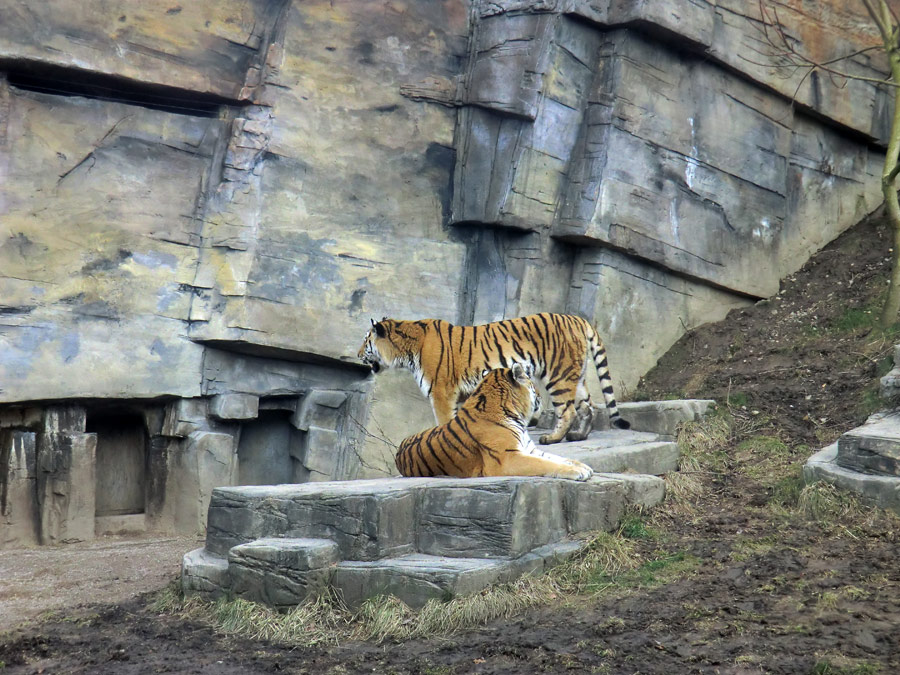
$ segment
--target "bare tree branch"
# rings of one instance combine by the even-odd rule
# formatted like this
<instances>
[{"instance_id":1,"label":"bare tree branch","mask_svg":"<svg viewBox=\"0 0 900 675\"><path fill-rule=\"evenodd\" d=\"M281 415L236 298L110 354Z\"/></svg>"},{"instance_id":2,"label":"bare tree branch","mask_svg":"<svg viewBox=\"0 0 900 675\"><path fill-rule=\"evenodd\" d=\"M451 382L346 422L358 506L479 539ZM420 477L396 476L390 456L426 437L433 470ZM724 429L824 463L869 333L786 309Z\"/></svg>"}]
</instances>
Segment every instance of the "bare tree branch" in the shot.
<instances>
[{"instance_id":1,"label":"bare tree branch","mask_svg":"<svg viewBox=\"0 0 900 675\"><path fill-rule=\"evenodd\" d=\"M884 23L881 17L872 3L872 0L862 0L863 4L881 34L883 42L886 46L890 41L890 33L889 29L890 21Z\"/></svg>"},{"instance_id":2,"label":"bare tree branch","mask_svg":"<svg viewBox=\"0 0 900 675\"><path fill-rule=\"evenodd\" d=\"M780 63L761 63L739 55L744 60L755 65L768 66L777 70L791 71L783 77L789 79L802 69L809 69L804 75L794 93L795 98L804 81L816 70L829 75L834 85L843 88L848 80L852 80L891 87L900 87L900 83L896 82L893 78L885 79L855 74L832 67L833 64L841 62L871 51L890 49L893 25L890 21L890 10L885 2L880 2L885 8L884 15L888 17L888 25L883 24L884 16L880 16L872 3L876 0L862 0L882 35L884 41L884 45L872 45L841 56L822 61L817 61L799 51L795 45L798 41L789 36L781 20L776 6L768 7L764 0L758 0L760 15L760 26L754 25L763 36L763 40L771 49L767 51L747 47L752 51L769 58L784 61ZM840 83L835 80L837 76L845 81Z\"/></svg>"}]
</instances>

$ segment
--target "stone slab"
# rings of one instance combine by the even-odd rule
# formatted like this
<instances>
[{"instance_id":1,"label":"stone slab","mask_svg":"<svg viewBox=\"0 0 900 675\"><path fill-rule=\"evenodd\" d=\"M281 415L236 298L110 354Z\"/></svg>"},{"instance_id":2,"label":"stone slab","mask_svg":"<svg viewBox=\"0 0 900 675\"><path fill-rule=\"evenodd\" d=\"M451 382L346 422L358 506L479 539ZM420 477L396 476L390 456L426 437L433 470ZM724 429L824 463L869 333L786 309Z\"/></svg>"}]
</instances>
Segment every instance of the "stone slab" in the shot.
<instances>
[{"instance_id":1,"label":"stone slab","mask_svg":"<svg viewBox=\"0 0 900 675\"><path fill-rule=\"evenodd\" d=\"M619 481L623 484L626 505L647 509L662 503L666 493L665 481L657 476L642 474L620 473L597 473L593 478L610 478Z\"/></svg>"},{"instance_id":2,"label":"stone slab","mask_svg":"<svg viewBox=\"0 0 900 675\"><path fill-rule=\"evenodd\" d=\"M880 387L879 392L882 399L891 402L896 402L900 397L900 368L895 367L880 379Z\"/></svg>"},{"instance_id":3,"label":"stone slab","mask_svg":"<svg viewBox=\"0 0 900 675\"><path fill-rule=\"evenodd\" d=\"M36 494L40 512L40 540L42 544L55 544L93 539L96 508L95 480L97 435L92 433L71 433L48 431L37 434ZM47 415L44 420L49 422L52 415Z\"/></svg>"},{"instance_id":4,"label":"stone slab","mask_svg":"<svg viewBox=\"0 0 900 675\"><path fill-rule=\"evenodd\" d=\"M249 420L258 418L259 408L259 397L248 394L232 393L213 396L209 404L209 412L212 417L221 420Z\"/></svg>"},{"instance_id":5,"label":"stone slab","mask_svg":"<svg viewBox=\"0 0 900 675\"><path fill-rule=\"evenodd\" d=\"M36 432L8 429L0 429L0 546L10 544L19 544L32 545L38 543L40 515L36 501Z\"/></svg>"},{"instance_id":6,"label":"stone slab","mask_svg":"<svg viewBox=\"0 0 900 675\"><path fill-rule=\"evenodd\" d=\"M568 532L576 533L590 530L611 529L621 516L624 506L624 493L620 481L595 479L584 482L564 481L541 478L517 478L503 479L483 478L456 482L444 488L438 483L419 490L416 527L416 548L420 553L457 557L487 558L492 557L518 557L535 548L564 539Z\"/></svg>"},{"instance_id":7,"label":"stone slab","mask_svg":"<svg viewBox=\"0 0 900 675\"><path fill-rule=\"evenodd\" d=\"M803 469L804 480L808 483L822 481L832 484L839 488L855 492L868 501L879 507L892 510L900 515L900 477L866 474L842 467L837 462L839 444L835 443L827 447L810 457Z\"/></svg>"},{"instance_id":8,"label":"stone slab","mask_svg":"<svg viewBox=\"0 0 900 675\"><path fill-rule=\"evenodd\" d=\"M668 440L674 439L680 425L686 422L699 420L714 408L716 402L712 400L674 400L668 401L627 402L618 404L619 411L622 417L630 422L632 430L655 433ZM595 423L599 416L595 414Z\"/></svg>"},{"instance_id":9,"label":"stone slab","mask_svg":"<svg viewBox=\"0 0 900 675\"><path fill-rule=\"evenodd\" d=\"M200 398L181 398L169 403L166 407L161 431L161 435L170 437L183 438L200 429L207 423L208 400Z\"/></svg>"},{"instance_id":10,"label":"stone slab","mask_svg":"<svg viewBox=\"0 0 900 675\"><path fill-rule=\"evenodd\" d=\"M838 451L836 463L844 468L864 473L900 476L900 412L875 414L863 425L843 434L837 442Z\"/></svg>"},{"instance_id":11,"label":"stone slab","mask_svg":"<svg viewBox=\"0 0 900 675\"><path fill-rule=\"evenodd\" d=\"M609 531L616 527L624 514L626 503L626 493L622 481L608 477L595 476L584 482L566 481L560 484L562 491L563 510L565 515L565 520L569 533L576 534L592 531ZM533 518L527 521L527 530L540 534L545 524ZM553 539L548 538L546 544L552 543Z\"/></svg>"},{"instance_id":12,"label":"stone slab","mask_svg":"<svg viewBox=\"0 0 900 675\"><path fill-rule=\"evenodd\" d=\"M499 580L508 565L507 561L492 559L455 558L418 554L398 558L367 562L347 561L340 563L335 571L334 584L350 607L357 606L367 599L379 595L393 595L412 607L420 607L431 599L448 599L454 596L474 593Z\"/></svg>"},{"instance_id":13,"label":"stone slab","mask_svg":"<svg viewBox=\"0 0 900 675\"><path fill-rule=\"evenodd\" d=\"M229 566L228 559L210 552L205 548L198 548L186 554L183 559L181 576L182 588L186 594L199 594L211 598L216 598L226 593L230 585Z\"/></svg>"},{"instance_id":14,"label":"stone slab","mask_svg":"<svg viewBox=\"0 0 900 675\"><path fill-rule=\"evenodd\" d=\"M491 584L507 582L525 574L537 574L566 560L581 550L583 543L579 541L564 541L541 547L515 559L488 559L451 557L415 554L399 558L370 562L340 562L335 570L334 585L341 592L344 602L351 608L358 606L367 599L381 595L394 595L411 607L420 608L430 600L445 600L451 597L476 593Z\"/></svg>"},{"instance_id":15,"label":"stone slab","mask_svg":"<svg viewBox=\"0 0 900 675\"><path fill-rule=\"evenodd\" d=\"M234 546L261 538L273 536L327 538L336 542L344 559L369 560L412 553L414 549L412 526L416 496L411 489L419 482L415 479L340 481L294 485L233 487L214 489L210 505L207 529L207 549L222 556Z\"/></svg>"},{"instance_id":16,"label":"stone slab","mask_svg":"<svg viewBox=\"0 0 900 675\"><path fill-rule=\"evenodd\" d=\"M231 592L241 597L278 608L296 605L313 595L325 590L331 580L333 567L340 559L337 543L329 540L317 539L265 538L234 547L228 553L228 565Z\"/></svg>"},{"instance_id":17,"label":"stone slab","mask_svg":"<svg viewBox=\"0 0 900 675\"><path fill-rule=\"evenodd\" d=\"M271 565L302 571L309 571L324 568L340 561L338 545L331 540L310 538L264 538L233 547L229 552L229 558L232 562L237 560L246 561L252 560Z\"/></svg>"},{"instance_id":18,"label":"stone slab","mask_svg":"<svg viewBox=\"0 0 900 675\"><path fill-rule=\"evenodd\" d=\"M680 453L676 442L663 440L656 434L617 429L604 431L594 431L584 441L564 442L549 447L548 451L570 459L576 459L590 466L597 472L604 473L636 472L640 474L659 475L677 470ZM536 430L530 432L535 441L542 431Z\"/></svg>"},{"instance_id":19,"label":"stone slab","mask_svg":"<svg viewBox=\"0 0 900 675\"><path fill-rule=\"evenodd\" d=\"M472 558L515 557L534 547L565 536L565 523L560 494L558 490L548 490L546 484L515 481L479 481L470 485L441 487L436 485L420 493L416 526L418 551L427 554Z\"/></svg>"}]
</instances>

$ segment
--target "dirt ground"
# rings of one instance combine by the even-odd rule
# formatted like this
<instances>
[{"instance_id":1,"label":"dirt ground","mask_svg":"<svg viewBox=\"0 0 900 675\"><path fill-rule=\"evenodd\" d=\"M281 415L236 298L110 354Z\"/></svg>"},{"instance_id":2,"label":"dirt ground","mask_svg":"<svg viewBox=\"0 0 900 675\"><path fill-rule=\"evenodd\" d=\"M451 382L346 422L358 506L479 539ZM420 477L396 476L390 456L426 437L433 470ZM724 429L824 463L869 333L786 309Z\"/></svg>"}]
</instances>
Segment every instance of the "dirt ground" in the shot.
<instances>
[{"instance_id":1,"label":"dirt ground","mask_svg":"<svg viewBox=\"0 0 900 675\"><path fill-rule=\"evenodd\" d=\"M51 612L66 612L73 608L102 598L106 602L123 602L143 593L164 587L179 571L184 552L204 545L201 539L184 537L139 537L109 536L90 542L37 548L0 550L0 630L14 627L23 622Z\"/></svg>"},{"instance_id":2,"label":"dirt ground","mask_svg":"<svg viewBox=\"0 0 900 675\"><path fill-rule=\"evenodd\" d=\"M464 633L433 639L378 644L359 642L296 649L215 633L210 627L151 610L151 595L130 596L173 579L180 556L176 542L145 543L144 551L128 563L127 547L81 547L66 565L63 550L0 553L0 631L0 669L5 673L423 673L640 673L645 675L787 673L828 675L900 672L900 522L873 509L834 511L827 517L804 516L791 489L807 456L859 422L878 407L876 378L888 370L894 337L873 327L872 313L886 286L889 231L874 217L845 234L784 283L779 295L691 333L678 342L637 390L640 398L711 397L723 403L737 423L711 464L697 467L704 489L687 509L661 508L646 521L658 535L637 540L639 552L648 559L690 561L676 578L583 598L563 606L544 607ZM19 623L11 611L35 613L58 590L61 610L50 618ZM119 552L114 566L123 584L91 585L110 577L110 568L93 565L91 553ZM126 568L145 565L138 581ZM50 578L49 589L34 584Z\"/></svg>"}]
</instances>

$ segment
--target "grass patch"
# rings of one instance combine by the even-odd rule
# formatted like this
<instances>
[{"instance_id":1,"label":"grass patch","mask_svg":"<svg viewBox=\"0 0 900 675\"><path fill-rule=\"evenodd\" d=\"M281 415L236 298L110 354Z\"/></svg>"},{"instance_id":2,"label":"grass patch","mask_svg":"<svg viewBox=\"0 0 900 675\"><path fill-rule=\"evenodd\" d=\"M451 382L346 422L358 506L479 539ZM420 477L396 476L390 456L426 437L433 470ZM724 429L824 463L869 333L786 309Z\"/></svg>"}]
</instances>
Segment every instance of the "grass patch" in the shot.
<instances>
[{"instance_id":1,"label":"grass patch","mask_svg":"<svg viewBox=\"0 0 900 675\"><path fill-rule=\"evenodd\" d=\"M652 560L647 561L635 569L624 572L618 575L598 580L603 584L622 589L645 588L651 588L668 583L676 579L681 579L689 572L699 566L700 560L683 552L663 554Z\"/></svg>"},{"instance_id":2,"label":"grass patch","mask_svg":"<svg viewBox=\"0 0 900 675\"><path fill-rule=\"evenodd\" d=\"M866 662L845 666L834 665L828 660L822 660L817 662L809 672L810 675L876 675L882 672L880 666Z\"/></svg>"},{"instance_id":3,"label":"grass patch","mask_svg":"<svg viewBox=\"0 0 900 675\"><path fill-rule=\"evenodd\" d=\"M818 522L823 528L843 530L853 536L874 534L894 538L900 530L900 516L890 511L873 506L862 499L854 492L843 490L824 482L817 482L803 487L797 500L796 515L807 520Z\"/></svg>"},{"instance_id":4,"label":"grass patch","mask_svg":"<svg viewBox=\"0 0 900 675\"><path fill-rule=\"evenodd\" d=\"M760 539L752 538L739 538L735 543L730 555L731 559L740 562L759 555L763 555L771 551L775 543L775 538L772 536Z\"/></svg>"},{"instance_id":5,"label":"grass patch","mask_svg":"<svg viewBox=\"0 0 900 675\"><path fill-rule=\"evenodd\" d=\"M550 570L546 576L554 582L562 593L575 595L594 593L606 587L608 580L640 565L640 559L635 550L634 540L627 539L619 534L600 533L588 543L583 551L569 561Z\"/></svg>"},{"instance_id":6,"label":"grass patch","mask_svg":"<svg viewBox=\"0 0 900 675\"><path fill-rule=\"evenodd\" d=\"M740 392L735 392L727 395L726 405L729 407L742 408L746 408L750 403L749 397L746 393Z\"/></svg>"},{"instance_id":7,"label":"grass patch","mask_svg":"<svg viewBox=\"0 0 900 675\"><path fill-rule=\"evenodd\" d=\"M628 539L655 539L659 536L657 531L648 526L640 513L633 513L625 516L619 528L619 533L624 537Z\"/></svg>"},{"instance_id":8,"label":"grass patch","mask_svg":"<svg viewBox=\"0 0 900 675\"><path fill-rule=\"evenodd\" d=\"M857 408L861 416L867 417L880 410L885 408L886 404L879 391L879 384L877 381L865 389L857 405Z\"/></svg>"},{"instance_id":9,"label":"grass patch","mask_svg":"<svg viewBox=\"0 0 900 675\"><path fill-rule=\"evenodd\" d=\"M878 318L878 313L869 308L846 308L832 323L831 328L836 331L846 333L855 332L864 329L871 329L877 324Z\"/></svg>"},{"instance_id":10,"label":"grass patch","mask_svg":"<svg viewBox=\"0 0 900 675\"><path fill-rule=\"evenodd\" d=\"M805 483L802 472L802 468L799 464L795 464L788 468L787 474L776 480L771 488L772 492L768 502L770 507L774 507L782 512L795 509L799 502L801 494L805 486Z\"/></svg>"},{"instance_id":11,"label":"grass patch","mask_svg":"<svg viewBox=\"0 0 900 675\"><path fill-rule=\"evenodd\" d=\"M680 452L679 468L678 472L670 472L666 477L666 492L667 514L677 517L694 515L696 511L696 503L704 494L711 478L726 471L729 463L727 449L733 437L733 418L729 413L720 408L718 412L698 420L685 423L679 428L677 439Z\"/></svg>"},{"instance_id":12,"label":"grass patch","mask_svg":"<svg viewBox=\"0 0 900 675\"><path fill-rule=\"evenodd\" d=\"M743 441L736 446L736 453L739 459L743 456L752 457L758 457L763 459L772 458L783 458L789 456L790 451L787 445L778 438L773 436L762 435L752 437Z\"/></svg>"},{"instance_id":13,"label":"grass patch","mask_svg":"<svg viewBox=\"0 0 900 675\"><path fill-rule=\"evenodd\" d=\"M790 460L792 454L790 448L779 438L767 435L760 435L751 437L739 443L735 449L734 456L738 470L753 479L766 484L773 484L778 481L778 477L783 474L784 464Z\"/></svg>"}]
</instances>

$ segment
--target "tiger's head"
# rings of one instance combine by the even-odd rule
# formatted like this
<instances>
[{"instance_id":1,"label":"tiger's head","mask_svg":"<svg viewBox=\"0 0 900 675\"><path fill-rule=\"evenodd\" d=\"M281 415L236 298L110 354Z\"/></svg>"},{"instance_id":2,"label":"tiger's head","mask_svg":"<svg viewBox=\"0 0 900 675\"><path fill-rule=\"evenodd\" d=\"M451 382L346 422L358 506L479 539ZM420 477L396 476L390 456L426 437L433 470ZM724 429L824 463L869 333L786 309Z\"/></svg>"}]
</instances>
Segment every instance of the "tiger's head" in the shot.
<instances>
[{"instance_id":1,"label":"tiger's head","mask_svg":"<svg viewBox=\"0 0 900 675\"><path fill-rule=\"evenodd\" d=\"M410 366L414 354L418 353L417 345L421 338L422 328L414 322L400 321L385 317L378 322L371 318L371 326L358 353L358 358L371 367L373 373L378 373L381 369L399 366Z\"/></svg>"},{"instance_id":2,"label":"tiger's head","mask_svg":"<svg viewBox=\"0 0 900 675\"><path fill-rule=\"evenodd\" d=\"M467 401L483 412L491 411L506 416L516 416L521 423L526 424L541 411L541 399L532 380L533 370L529 364L514 363L510 368L500 368L483 371L483 379Z\"/></svg>"}]
</instances>

